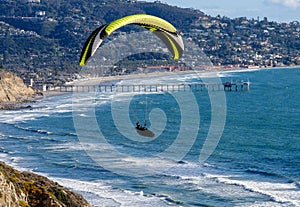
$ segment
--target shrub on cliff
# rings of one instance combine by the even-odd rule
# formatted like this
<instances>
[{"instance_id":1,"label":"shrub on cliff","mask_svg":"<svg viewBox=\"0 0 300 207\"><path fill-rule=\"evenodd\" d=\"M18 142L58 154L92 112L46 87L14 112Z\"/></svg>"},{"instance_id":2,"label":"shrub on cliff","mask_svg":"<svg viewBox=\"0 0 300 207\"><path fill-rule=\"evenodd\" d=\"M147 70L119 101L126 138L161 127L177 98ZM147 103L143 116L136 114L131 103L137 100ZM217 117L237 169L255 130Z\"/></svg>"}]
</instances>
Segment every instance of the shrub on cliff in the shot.
<instances>
[{"instance_id":1,"label":"shrub on cliff","mask_svg":"<svg viewBox=\"0 0 300 207\"><path fill-rule=\"evenodd\" d=\"M0 206L10 206L33 207L91 207L91 205L80 195L70 191L69 189L65 188L57 183L50 180L42 176L33 173L27 172L20 172L16 170L2 162L0 162Z\"/></svg>"}]
</instances>

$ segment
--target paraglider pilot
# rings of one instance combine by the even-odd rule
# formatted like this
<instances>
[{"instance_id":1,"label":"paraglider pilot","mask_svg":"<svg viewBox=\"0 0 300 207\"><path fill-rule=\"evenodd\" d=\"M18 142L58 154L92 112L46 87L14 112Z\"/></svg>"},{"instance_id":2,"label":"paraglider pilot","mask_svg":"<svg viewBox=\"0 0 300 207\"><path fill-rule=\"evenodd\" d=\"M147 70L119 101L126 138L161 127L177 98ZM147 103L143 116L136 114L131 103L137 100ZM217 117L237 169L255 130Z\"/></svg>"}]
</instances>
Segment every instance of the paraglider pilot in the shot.
<instances>
[{"instance_id":1,"label":"paraglider pilot","mask_svg":"<svg viewBox=\"0 0 300 207\"><path fill-rule=\"evenodd\" d=\"M146 124L145 122L144 127L141 126L138 120L136 123L136 129L141 130L147 130Z\"/></svg>"},{"instance_id":2,"label":"paraglider pilot","mask_svg":"<svg viewBox=\"0 0 300 207\"><path fill-rule=\"evenodd\" d=\"M141 128L139 121L137 121L136 124L136 128L139 129Z\"/></svg>"}]
</instances>

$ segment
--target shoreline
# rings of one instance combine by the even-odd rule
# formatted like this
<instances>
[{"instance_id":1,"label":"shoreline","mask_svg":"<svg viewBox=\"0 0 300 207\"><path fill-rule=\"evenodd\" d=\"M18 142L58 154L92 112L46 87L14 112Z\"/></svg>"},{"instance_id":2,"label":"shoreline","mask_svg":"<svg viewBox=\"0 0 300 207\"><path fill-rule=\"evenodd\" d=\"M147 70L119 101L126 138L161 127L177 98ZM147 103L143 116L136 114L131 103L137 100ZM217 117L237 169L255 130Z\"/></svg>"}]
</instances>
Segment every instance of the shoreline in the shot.
<instances>
[{"instance_id":1,"label":"shoreline","mask_svg":"<svg viewBox=\"0 0 300 207\"><path fill-rule=\"evenodd\" d=\"M221 68L223 69L213 68L201 70L195 70L177 71L173 72L167 71L161 72L163 71L156 71L149 73L135 73L131 74L114 76L92 77L79 79L71 82L66 83L67 87L69 85L97 85L101 83L106 83L119 81L124 80L131 80L143 78L147 78L164 77L181 75L198 74L199 76L204 75L206 75L212 73L212 74L236 72L248 72L262 70L266 70L289 69L300 69L300 66L289 66L285 67L278 67L256 68ZM63 92L55 90L49 90L43 92L43 97L36 98L35 101L46 98L68 94L73 92Z\"/></svg>"}]
</instances>

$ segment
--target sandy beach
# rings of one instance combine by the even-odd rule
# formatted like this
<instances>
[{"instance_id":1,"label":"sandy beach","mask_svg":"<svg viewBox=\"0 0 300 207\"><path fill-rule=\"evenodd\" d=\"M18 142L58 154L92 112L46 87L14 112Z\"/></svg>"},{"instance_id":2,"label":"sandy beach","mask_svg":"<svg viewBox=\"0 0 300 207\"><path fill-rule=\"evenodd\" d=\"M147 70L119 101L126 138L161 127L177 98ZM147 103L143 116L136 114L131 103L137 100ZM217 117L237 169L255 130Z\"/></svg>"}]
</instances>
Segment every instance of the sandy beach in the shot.
<instances>
[{"instance_id":1,"label":"sandy beach","mask_svg":"<svg viewBox=\"0 0 300 207\"><path fill-rule=\"evenodd\" d=\"M222 68L213 68L215 67L198 70L173 71L171 72L167 71L163 72L161 71L157 71L149 73L137 73L125 75L113 76L93 77L80 79L67 83L67 85L96 85L100 83L102 83L121 80L126 80L144 78L150 78L168 76L172 76L188 74L197 74L201 76L202 75L211 73L213 74L217 73L234 72L234 71L239 72L251 71L260 70L277 69L281 69L285 68L288 69L299 68L300 66L288 66L284 67L273 67L263 68L265 67L257 68L242 68L238 67Z\"/></svg>"},{"instance_id":2,"label":"sandy beach","mask_svg":"<svg viewBox=\"0 0 300 207\"><path fill-rule=\"evenodd\" d=\"M189 70L187 71L167 72L158 72L158 71L150 73L136 73L132 74L115 76L111 76L97 77L80 79L72 82L69 82L68 85L96 85L100 83L104 83L113 81L124 80L136 79L143 78L151 78L167 76L173 76L177 75L190 74L197 73L200 71L193 70Z\"/></svg>"},{"instance_id":3,"label":"sandy beach","mask_svg":"<svg viewBox=\"0 0 300 207\"><path fill-rule=\"evenodd\" d=\"M210 68L211 69L195 70L175 71L170 72L168 71L164 72L160 71L157 71L149 73L137 73L125 75L113 76L95 77L79 79L72 82L67 83L67 85L96 85L100 83L113 82L111 81L126 80L144 78L153 78L157 77L174 76L188 74L199 74L201 77L201 74L216 73L235 71L242 70L240 71L253 70L258 70L256 69L249 69L235 68L231 68L227 69L227 68L222 69Z\"/></svg>"}]
</instances>

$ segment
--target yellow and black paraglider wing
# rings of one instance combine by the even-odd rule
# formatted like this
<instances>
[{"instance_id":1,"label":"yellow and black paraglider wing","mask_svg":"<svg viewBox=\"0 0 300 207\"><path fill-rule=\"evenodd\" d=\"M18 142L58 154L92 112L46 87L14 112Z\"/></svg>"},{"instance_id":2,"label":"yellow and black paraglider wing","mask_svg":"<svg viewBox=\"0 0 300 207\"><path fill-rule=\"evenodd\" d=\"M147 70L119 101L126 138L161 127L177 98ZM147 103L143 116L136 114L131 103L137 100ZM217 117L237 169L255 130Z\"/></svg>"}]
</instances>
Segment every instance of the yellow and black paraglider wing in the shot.
<instances>
[{"instance_id":1,"label":"yellow and black paraglider wing","mask_svg":"<svg viewBox=\"0 0 300 207\"><path fill-rule=\"evenodd\" d=\"M169 32L157 30L157 31L152 32L156 35L165 43L171 53L172 53L174 60L176 60L180 59L183 54L184 48L183 42L181 36L176 34L177 35L173 34L169 33Z\"/></svg>"},{"instance_id":2,"label":"yellow and black paraglider wing","mask_svg":"<svg viewBox=\"0 0 300 207\"><path fill-rule=\"evenodd\" d=\"M86 41L83 48L81 52L80 62L80 66L83 66L91 56L95 53L97 49L101 44L105 38L106 37L102 35L104 30L105 29L107 25L103 25L92 32L92 33Z\"/></svg>"},{"instance_id":3,"label":"yellow and black paraglider wing","mask_svg":"<svg viewBox=\"0 0 300 207\"><path fill-rule=\"evenodd\" d=\"M179 59L182 55L184 50L184 45L181 37L175 27L167 21L155 16L144 14L137 14L135 15L130 15L114 21L109 24L103 26L98 28L93 32L87 40L82 50L80 60L80 65L83 66L87 61L95 52L105 38L113 32L118 29L126 25L131 24L135 24L143 27L149 30L158 36L166 45L171 52L175 60Z\"/></svg>"}]
</instances>

